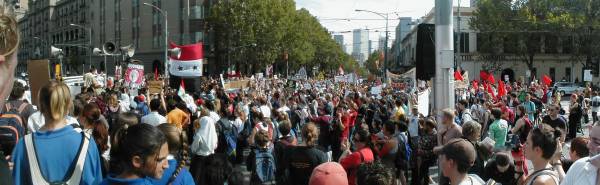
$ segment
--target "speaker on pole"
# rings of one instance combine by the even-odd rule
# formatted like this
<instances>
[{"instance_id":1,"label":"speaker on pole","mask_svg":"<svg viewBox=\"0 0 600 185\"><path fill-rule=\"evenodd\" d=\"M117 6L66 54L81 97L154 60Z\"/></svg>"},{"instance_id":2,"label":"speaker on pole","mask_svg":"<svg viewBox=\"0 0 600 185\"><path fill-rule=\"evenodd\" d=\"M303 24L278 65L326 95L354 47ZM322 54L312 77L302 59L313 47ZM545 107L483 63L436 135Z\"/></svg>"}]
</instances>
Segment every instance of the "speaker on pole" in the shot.
<instances>
[{"instance_id":1,"label":"speaker on pole","mask_svg":"<svg viewBox=\"0 0 600 185\"><path fill-rule=\"evenodd\" d=\"M416 78L419 80L429 80L435 76L435 24L419 24L417 27L417 32L416 55Z\"/></svg>"}]
</instances>

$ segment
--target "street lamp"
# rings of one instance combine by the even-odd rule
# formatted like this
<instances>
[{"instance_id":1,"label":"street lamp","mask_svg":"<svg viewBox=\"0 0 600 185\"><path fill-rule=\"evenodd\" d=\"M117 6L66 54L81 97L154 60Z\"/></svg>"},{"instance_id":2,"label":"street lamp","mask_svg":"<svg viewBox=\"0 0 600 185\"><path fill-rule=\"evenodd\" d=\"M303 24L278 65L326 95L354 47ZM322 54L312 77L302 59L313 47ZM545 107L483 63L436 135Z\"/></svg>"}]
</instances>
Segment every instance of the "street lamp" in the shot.
<instances>
[{"instance_id":1,"label":"street lamp","mask_svg":"<svg viewBox=\"0 0 600 185\"><path fill-rule=\"evenodd\" d=\"M44 45L45 46L49 45L48 44L48 42L47 42L43 39L42 39L36 36L34 36L33 39L36 39L41 41Z\"/></svg>"},{"instance_id":2,"label":"street lamp","mask_svg":"<svg viewBox=\"0 0 600 185\"><path fill-rule=\"evenodd\" d=\"M90 67L92 64L92 45L92 29L90 28L85 27L80 25L71 23L70 26L77 27L88 31L88 35L89 39L88 48L90 50L89 53L88 52ZM83 75L85 72L85 62L83 65Z\"/></svg>"},{"instance_id":3,"label":"street lamp","mask_svg":"<svg viewBox=\"0 0 600 185\"><path fill-rule=\"evenodd\" d=\"M386 20L385 33L384 59L383 65L384 63L383 81L386 82L387 82L387 64L388 40L388 23L389 19L388 18L390 13L381 13L368 10L357 9L354 11L359 12L365 12L372 13L378 15L382 17ZM395 13L397 12L393 12L391 13Z\"/></svg>"},{"instance_id":4,"label":"street lamp","mask_svg":"<svg viewBox=\"0 0 600 185\"><path fill-rule=\"evenodd\" d=\"M165 79L166 77L167 79L169 75L168 70L168 26L167 15L167 11L164 11L158 7L154 5L147 3L143 3L144 5L149 6L160 12L163 15L164 19L164 37L165 41L164 46L165 44L164 52Z\"/></svg>"}]
</instances>

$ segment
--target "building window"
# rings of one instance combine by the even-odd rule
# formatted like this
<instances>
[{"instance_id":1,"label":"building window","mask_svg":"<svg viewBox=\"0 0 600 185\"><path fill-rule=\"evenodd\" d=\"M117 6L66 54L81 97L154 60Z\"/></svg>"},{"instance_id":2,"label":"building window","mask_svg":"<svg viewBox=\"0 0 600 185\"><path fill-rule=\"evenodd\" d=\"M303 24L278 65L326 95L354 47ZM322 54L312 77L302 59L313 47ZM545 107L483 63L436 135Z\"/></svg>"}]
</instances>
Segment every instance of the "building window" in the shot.
<instances>
[{"instance_id":1,"label":"building window","mask_svg":"<svg viewBox=\"0 0 600 185\"><path fill-rule=\"evenodd\" d=\"M564 79L568 80L566 81L571 81L571 68L569 67L568 66L565 70L565 74Z\"/></svg>"}]
</instances>

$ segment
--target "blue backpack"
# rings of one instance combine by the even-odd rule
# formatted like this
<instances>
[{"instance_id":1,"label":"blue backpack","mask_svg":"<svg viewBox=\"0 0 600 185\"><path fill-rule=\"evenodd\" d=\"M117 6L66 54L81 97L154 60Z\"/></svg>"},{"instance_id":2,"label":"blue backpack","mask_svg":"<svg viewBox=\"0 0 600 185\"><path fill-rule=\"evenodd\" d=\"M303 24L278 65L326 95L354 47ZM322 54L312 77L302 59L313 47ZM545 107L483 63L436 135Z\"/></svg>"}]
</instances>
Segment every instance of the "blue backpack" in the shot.
<instances>
[{"instance_id":1,"label":"blue backpack","mask_svg":"<svg viewBox=\"0 0 600 185\"><path fill-rule=\"evenodd\" d=\"M9 107L9 102L6 105L8 111L4 114L0 113L0 151L2 151L6 154L10 154L16 145L20 138L26 134L26 128L20 115L20 114L28 104L24 103L17 109Z\"/></svg>"},{"instance_id":2,"label":"blue backpack","mask_svg":"<svg viewBox=\"0 0 600 185\"><path fill-rule=\"evenodd\" d=\"M220 152L225 153L229 156L236 155L237 139L238 129L231 122L231 121L225 118L218 121L219 132L218 133L218 140L219 145L217 151L222 151Z\"/></svg>"},{"instance_id":3,"label":"blue backpack","mask_svg":"<svg viewBox=\"0 0 600 185\"><path fill-rule=\"evenodd\" d=\"M263 150L259 149L255 149L255 162L256 168L255 172L257 176L259 181L263 184L275 184L275 179L276 181L275 175L276 165L274 156L273 156L271 147L270 149Z\"/></svg>"},{"instance_id":4,"label":"blue backpack","mask_svg":"<svg viewBox=\"0 0 600 185\"><path fill-rule=\"evenodd\" d=\"M402 169L407 169L409 166L409 162L412 154L412 150L409 144L408 139L408 138L405 139L400 136L398 136L398 149L396 155L395 164L396 162L396 167Z\"/></svg>"}]
</instances>

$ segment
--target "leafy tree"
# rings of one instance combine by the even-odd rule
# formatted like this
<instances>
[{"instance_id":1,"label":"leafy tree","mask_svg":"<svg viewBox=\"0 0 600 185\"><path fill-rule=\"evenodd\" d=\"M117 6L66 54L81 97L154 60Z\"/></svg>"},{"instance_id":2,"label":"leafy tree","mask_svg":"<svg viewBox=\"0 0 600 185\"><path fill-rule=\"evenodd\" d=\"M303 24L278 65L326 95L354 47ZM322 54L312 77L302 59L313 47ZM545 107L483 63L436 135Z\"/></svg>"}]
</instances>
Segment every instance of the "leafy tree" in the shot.
<instances>
[{"instance_id":1,"label":"leafy tree","mask_svg":"<svg viewBox=\"0 0 600 185\"><path fill-rule=\"evenodd\" d=\"M382 70L380 67L382 66L381 55L382 57L382 52L378 50L377 50L370 54L369 56L365 63L365 66L368 71L372 74L376 75L380 75L382 74Z\"/></svg>"}]
</instances>

